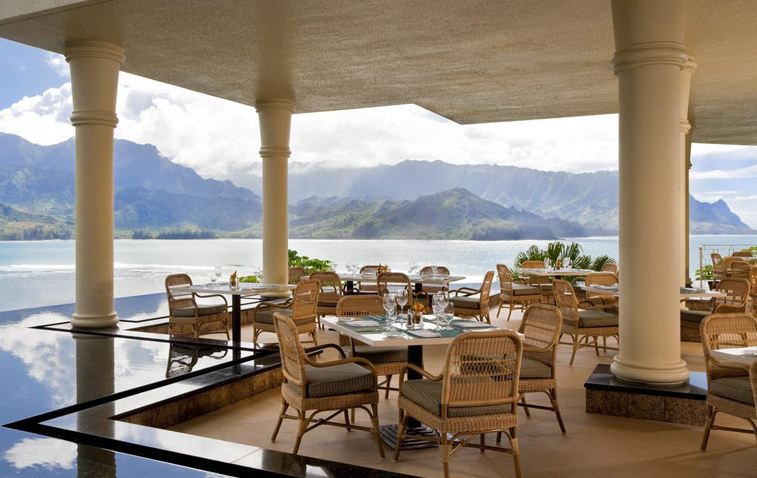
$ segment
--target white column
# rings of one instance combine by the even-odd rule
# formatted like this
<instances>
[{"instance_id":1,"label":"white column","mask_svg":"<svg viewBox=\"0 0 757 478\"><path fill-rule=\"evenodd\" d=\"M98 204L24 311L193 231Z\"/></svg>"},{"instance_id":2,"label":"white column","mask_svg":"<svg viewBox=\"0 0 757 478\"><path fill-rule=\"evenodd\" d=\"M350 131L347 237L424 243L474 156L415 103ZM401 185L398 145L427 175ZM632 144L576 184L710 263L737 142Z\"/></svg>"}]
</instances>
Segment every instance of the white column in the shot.
<instances>
[{"instance_id":1,"label":"white column","mask_svg":"<svg viewBox=\"0 0 757 478\"><path fill-rule=\"evenodd\" d=\"M263 278L265 282L284 284L288 282L288 161L290 154L289 145L291 118L294 108L294 102L284 99L257 100L256 107L259 117L261 143L260 154L262 160L263 206Z\"/></svg>"},{"instance_id":2,"label":"white column","mask_svg":"<svg viewBox=\"0 0 757 478\"><path fill-rule=\"evenodd\" d=\"M686 0L613 0L612 7L616 47L613 68L619 80L620 262L623 266L621 285L620 318L620 349L610 368L617 377L633 381L660 384L682 383L688 379L688 370L680 354L679 290L683 260L683 188L684 170L680 148L680 73L688 58L683 45Z\"/></svg>"},{"instance_id":3,"label":"white column","mask_svg":"<svg viewBox=\"0 0 757 478\"><path fill-rule=\"evenodd\" d=\"M696 68L696 63L693 57L689 57L686 63L679 74L680 78L680 138L681 160L684 166L684 178L683 197L684 205L683 218L684 222L682 243L684 250L684 261L682 266L681 279L681 286L686 287L689 276L689 186L690 152L691 125L688 118L689 112L690 93L692 76Z\"/></svg>"},{"instance_id":4,"label":"white column","mask_svg":"<svg viewBox=\"0 0 757 478\"><path fill-rule=\"evenodd\" d=\"M123 48L113 44L93 41L78 41L66 44L66 59L70 65L73 102L72 123L75 127L76 173L75 237L76 241L76 308L71 321L75 327L90 328L113 327L118 321L114 308L113 257L114 186L113 169L113 139L117 118L115 112L119 69L124 59Z\"/></svg>"}]
</instances>

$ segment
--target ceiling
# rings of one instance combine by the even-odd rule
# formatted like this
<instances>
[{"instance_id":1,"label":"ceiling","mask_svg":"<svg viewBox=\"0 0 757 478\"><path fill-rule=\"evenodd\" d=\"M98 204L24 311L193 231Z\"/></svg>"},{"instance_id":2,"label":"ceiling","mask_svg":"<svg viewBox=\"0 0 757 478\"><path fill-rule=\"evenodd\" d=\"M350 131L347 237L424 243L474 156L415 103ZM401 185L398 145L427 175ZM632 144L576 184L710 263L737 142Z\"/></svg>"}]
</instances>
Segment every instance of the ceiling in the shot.
<instances>
[{"instance_id":1,"label":"ceiling","mask_svg":"<svg viewBox=\"0 0 757 478\"><path fill-rule=\"evenodd\" d=\"M617 81L608 65L614 53L610 0L466 0L365 1L343 0L315 1L161 0L20 0L0 3L0 36L62 54L66 41L87 39L114 42L127 50L124 71L253 106L256 98L294 97L298 113L414 103L462 124L617 113ZM689 1L686 47L699 66L693 78L691 119L695 123L694 142L757 145L757 6L751 0Z\"/></svg>"}]
</instances>

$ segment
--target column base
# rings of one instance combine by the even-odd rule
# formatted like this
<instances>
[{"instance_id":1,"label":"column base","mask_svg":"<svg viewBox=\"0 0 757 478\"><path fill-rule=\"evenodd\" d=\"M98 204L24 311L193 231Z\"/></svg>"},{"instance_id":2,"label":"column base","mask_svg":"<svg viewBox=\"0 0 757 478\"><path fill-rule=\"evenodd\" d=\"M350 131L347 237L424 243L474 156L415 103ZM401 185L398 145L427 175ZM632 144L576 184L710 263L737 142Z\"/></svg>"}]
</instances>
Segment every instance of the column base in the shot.
<instances>
[{"instance_id":1,"label":"column base","mask_svg":"<svg viewBox=\"0 0 757 478\"><path fill-rule=\"evenodd\" d=\"M72 326L76 328L87 329L111 328L116 326L118 322L118 317L116 312L105 315L85 314L75 313L72 315L71 322Z\"/></svg>"},{"instance_id":2,"label":"column base","mask_svg":"<svg viewBox=\"0 0 757 478\"><path fill-rule=\"evenodd\" d=\"M689 373L686 362L683 360L669 364L663 365L652 365L629 361L625 361L618 353L613 359L610 370L619 379L631 382L663 386L675 386L683 384L687 382L689 378Z\"/></svg>"}]
</instances>

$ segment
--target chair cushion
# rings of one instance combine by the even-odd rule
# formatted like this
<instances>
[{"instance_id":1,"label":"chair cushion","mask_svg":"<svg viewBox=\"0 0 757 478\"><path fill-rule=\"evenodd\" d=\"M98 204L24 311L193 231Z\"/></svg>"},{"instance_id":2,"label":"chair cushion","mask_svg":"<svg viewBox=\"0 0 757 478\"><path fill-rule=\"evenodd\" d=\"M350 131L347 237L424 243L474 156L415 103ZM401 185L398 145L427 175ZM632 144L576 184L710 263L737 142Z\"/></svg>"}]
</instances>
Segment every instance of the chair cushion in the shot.
<instances>
[{"instance_id":1,"label":"chair cushion","mask_svg":"<svg viewBox=\"0 0 757 478\"><path fill-rule=\"evenodd\" d=\"M708 310L696 310L682 309L680 315L681 320L694 323L699 323L707 316L712 314L712 311Z\"/></svg>"},{"instance_id":2,"label":"chair cushion","mask_svg":"<svg viewBox=\"0 0 757 478\"><path fill-rule=\"evenodd\" d=\"M523 295L538 295L541 293L541 289L537 286L533 286L524 284L512 283L512 295L518 296Z\"/></svg>"},{"instance_id":3,"label":"chair cushion","mask_svg":"<svg viewBox=\"0 0 757 478\"><path fill-rule=\"evenodd\" d=\"M228 307L224 304L220 304L218 305L198 305L197 310L199 316L205 316L217 314L225 312ZM176 317L195 317L195 307L180 307L172 309L172 315Z\"/></svg>"},{"instance_id":4,"label":"chair cushion","mask_svg":"<svg viewBox=\"0 0 757 478\"><path fill-rule=\"evenodd\" d=\"M521 364L521 370L520 377L521 379L538 378L552 378L551 368L550 366L534 359L523 357Z\"/></svg>"},{"instance_id":5,"label":"chair cushion","mask_svg":"<svg viewBox=\"0 0 757 478\"><path fill-rule=\"evenodd\" d=\"M291 309L283 309L268 307L261 307L256 310L254 317L254 322L273 325L273 313L278 312L290 318L291 318Z\"/></svg>"},{"instance_id":6,"label":"chair cushion","mask_svg":"<svg viewBox=\"0 0 757 478\"><path fill-rule=\"evenodd\" d=\"M370 392L373 388L375 381L373 373L369 370L357 364L351 363L324 367L315 367L311 365L305 365L305 374L307 381L307 393L309 398L325 397L362 392Z\"/></svg>"},{"instance_id":7,"label":"chair cushion","mask_svg":"<svg viewBox=\"0 0 757 478\"><path fill-rule=\"evenodd\" d=\"M402 362L407 362L407 347L382 347L360 346L356 346L354 356L365 358L374 364L380 364Z\"/></svg>"},{"instance_id":8,"label":"chair cushion","mask_svg":"<svg viewBox=\"0 0 757 478\"><path fill-rule=\"evenodd\" d=\"M618 316L616 315L596 310L581 310L578 312L579 320L579 327L618 327Z\"/></svg>"},{"instance_id":9,"label":"chair cushion","mask_svg":"<svg viewBox=\"0 0 757 478\"><path fill-rule=\"evenodd\" d=\"M710 393L718 396L753 405L755 404L754 396L749 377L730 377L715 379L710 382L708 388Z\"/></svg>"},{"instance_id":10,"label":"chair cushion","mask_svg":"<svg viewBox=\"0 0 757 478\"><path fill-rule=\"evenodd\" d=\"M420 380L407 380L402 385L401 394L406 398L412 401L437 416L441 416L441 401L442 381ZM474 407L452 407L448 408L448 417L465 417L482 415L505 414L512 412L512 407L509 403L504 405L493 405Z\"/></svg>"},{"instance_id":11,"label":"chair cushion","mask_svg":"<svg viewBox=\"0 0 757 478\"><path fill-rule=\"evenodd\" d=\"M467 297L465 296L461 296L457 297L451 297L450 299L453 304L455 308L470 309L476 310L480 309L480 300L478 296Z\"/></svg>"}]
</instances>

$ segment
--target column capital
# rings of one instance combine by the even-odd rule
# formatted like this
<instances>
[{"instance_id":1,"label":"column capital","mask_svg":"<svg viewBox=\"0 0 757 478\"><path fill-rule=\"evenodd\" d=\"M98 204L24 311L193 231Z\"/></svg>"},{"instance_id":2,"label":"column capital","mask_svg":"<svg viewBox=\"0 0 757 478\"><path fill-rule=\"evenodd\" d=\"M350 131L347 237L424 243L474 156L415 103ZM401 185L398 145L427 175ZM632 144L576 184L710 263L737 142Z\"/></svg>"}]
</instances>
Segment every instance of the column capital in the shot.
<instances>
[{"instance_id":1,"label":"column capital","mask_svg":"<svg viewBox=\"0 0 757 478\"><path fill-rule=\"evenodd\" d=\"M681 133L685 135L688 134L691 129L691 126L688 120L682 118L679 122L679 129Z\"/></svg>"},{"instance_id":2,"label":"column capital","mask_svg":"<svg viewBox=\"0 0 757 478\"><path fill-rule=\"evenodd\" d=\"M698 66L696 62L694 57L689 56L686 61L682 69L685 72L694 73L696 70Z\"/></svg>"},{"instance_id":3,"label":"column capital","mask_svg":"<svg viewBox=\"0 0 757 478\"><path fill-rule=\"evenodd\" d=\"M291 154L290 148L286 147L260 147L259 153L262 158L277 158L288 159Z\"/></svg>"},{"instance_id":4,"label":"column capital","mask_svg":"<svg viewBox=\"0 0 757 478\"><path fill-rule=\"evenodd\" d=\"M672 41L662 41L660 42L651 42L637 43L630 47L616 52L611 64L614 72L616 75L621 72L629 69L643 66L658 65L666 65L675 66L683 69L686 65L689 58L683 43Z\"/></svg>"},{"instance_id":5,"label":"column capital","mask_svg":"<svg viewBox=\"0 0 757 478\"><path fill-rule=\"evenodd\" d=\"M294 101L287 99L262 99L256 100L255 107L257 112L274 109L287 111L294 114L295 109L295 105Z\"/></svg>"},{"instance_id":6,"label":"column capital","mask_svg":"<svg viewBox=\"0 0 757 478\"><path fill-rule=\"evenodd\" d=\"M77 41L67 42L65 46L65 57L67 62L77 58L94 58L113 61L120 65L125 61L124 49L117 45L107 42L84 40L86 41Z\"/></svg>"}]
</instances>

